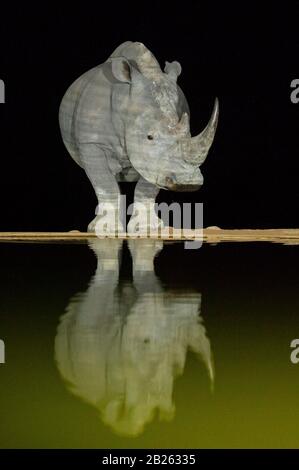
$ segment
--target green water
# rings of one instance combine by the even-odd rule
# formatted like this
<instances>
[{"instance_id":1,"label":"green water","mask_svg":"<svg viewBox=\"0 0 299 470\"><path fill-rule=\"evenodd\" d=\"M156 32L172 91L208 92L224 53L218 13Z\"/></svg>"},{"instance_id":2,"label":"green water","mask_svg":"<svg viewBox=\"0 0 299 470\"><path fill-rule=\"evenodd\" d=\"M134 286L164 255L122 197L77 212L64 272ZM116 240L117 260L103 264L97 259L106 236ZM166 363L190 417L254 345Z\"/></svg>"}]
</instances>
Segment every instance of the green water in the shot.
<instances>
[{"instance_id":1,"label":"green water","mask_svg":"<svg viewBox=\"0 0 299 470\"><path fill-rule=\"evenodd\" d=\"M97 241L92 244L0 244L0 337L5 343L5 364L0 364L0 448L127 448L180 448L299 447L299 366L290 362L290 340L299 337L299 308L298 273L299 247L268 244L220 244L216 246L204 245L200 250L185 250L183 243L162 244L139 240L123 246L118 241Z\"/></svg>"}]
</instances>

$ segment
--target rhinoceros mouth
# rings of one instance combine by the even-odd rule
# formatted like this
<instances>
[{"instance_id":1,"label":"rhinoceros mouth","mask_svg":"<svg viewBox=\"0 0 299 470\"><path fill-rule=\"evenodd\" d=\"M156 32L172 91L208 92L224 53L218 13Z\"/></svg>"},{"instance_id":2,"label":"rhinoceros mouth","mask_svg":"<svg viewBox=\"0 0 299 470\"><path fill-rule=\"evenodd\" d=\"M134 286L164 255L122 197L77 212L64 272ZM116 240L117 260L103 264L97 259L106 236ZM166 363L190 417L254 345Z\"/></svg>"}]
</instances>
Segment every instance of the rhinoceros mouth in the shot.
<instances>
[{"instance_id":1,"label":"rhinoceros mouth","mask_svg":"<svg viewBox=\"0 0 299 470\"><path fill-rule=\"evenodd\" d=\"M171 189L172 191L179 192L193 192L197 191L202 187L199 185L175 185L175 187Z\"/></svg>"},{"instance_id":2,"label":"rhinoceros mouth","mask_svg":"<svg viewBox=\"0 0 299 470\"><path fill-rule=\"evenodd\" d=\"M200 184L191 184L193 183L187 184L180 184L176 182L173 178L167 177L165 180L165 186L163 186L163 189L169 190L177 192L194 192L199 190L201 186Z\"/></svg>"}]
</instances>

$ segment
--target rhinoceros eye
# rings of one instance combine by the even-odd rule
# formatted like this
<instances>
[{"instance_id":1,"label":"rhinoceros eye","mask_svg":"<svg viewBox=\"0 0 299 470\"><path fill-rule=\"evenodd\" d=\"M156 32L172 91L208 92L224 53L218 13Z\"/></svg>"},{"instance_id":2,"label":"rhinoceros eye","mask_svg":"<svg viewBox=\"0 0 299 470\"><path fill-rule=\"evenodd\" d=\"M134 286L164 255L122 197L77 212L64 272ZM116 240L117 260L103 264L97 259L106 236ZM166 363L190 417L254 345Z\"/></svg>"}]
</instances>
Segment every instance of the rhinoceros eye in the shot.
<instances>
[{"instance_id":1,"label":"rhinoceros eye","mask_svg":"<svg viewBox=\"0 0 299 470\"><path fill-rule=\"evenodd\" d=\"M147 134L147 139L149 140L153 140L154 139L153 135L149 134L148 136Z\"/></svg>"}]
</instances>

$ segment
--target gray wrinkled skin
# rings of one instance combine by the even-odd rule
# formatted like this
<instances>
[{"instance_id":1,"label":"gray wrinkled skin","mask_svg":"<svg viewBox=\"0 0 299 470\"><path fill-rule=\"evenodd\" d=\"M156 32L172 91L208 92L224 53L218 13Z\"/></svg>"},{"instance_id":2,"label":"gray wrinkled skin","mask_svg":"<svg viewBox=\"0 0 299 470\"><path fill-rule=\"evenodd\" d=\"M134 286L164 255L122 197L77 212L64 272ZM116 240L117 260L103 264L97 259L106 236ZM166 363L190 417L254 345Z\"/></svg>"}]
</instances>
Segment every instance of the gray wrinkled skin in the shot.
<instances>
[{"instance_id":1,"label":"gray wrinkled skin","mask_svg":"<svg viewBox=\"0 0 299 470\"><path fill-rule=\"evenodd\" d=\"M73 158L85 171L93 186L99 203L97 217L89 224L88 231L94 231L101 216L101 207L106 203L117 205L119 194L118 181L137 181L133 203L145 203L144 223L139 221L138 228L134 224L134 211L127 231L144 230L149 229L148 214L153 212L155 200L160 188L178 191L195 191L203 184L203 177L199 168L205 159L213 140L216 129L218 116L218 101L216 100L211 119L202 133L195 137L191 137L189 122L189 108L183 93L177 84L177 78L182 69L178 62L166 63L163 73L153 54L141 43L128 41L119 46L104 63L90 70L77 79L68 89L61 103L59 117L61 132L66 147ZM112 216L105 227L104 231L113 233L124 230L119 220L115 223ZM157 218L151 217L151 226L159 227L163 223Z\"/></svg>"}]
</instances>

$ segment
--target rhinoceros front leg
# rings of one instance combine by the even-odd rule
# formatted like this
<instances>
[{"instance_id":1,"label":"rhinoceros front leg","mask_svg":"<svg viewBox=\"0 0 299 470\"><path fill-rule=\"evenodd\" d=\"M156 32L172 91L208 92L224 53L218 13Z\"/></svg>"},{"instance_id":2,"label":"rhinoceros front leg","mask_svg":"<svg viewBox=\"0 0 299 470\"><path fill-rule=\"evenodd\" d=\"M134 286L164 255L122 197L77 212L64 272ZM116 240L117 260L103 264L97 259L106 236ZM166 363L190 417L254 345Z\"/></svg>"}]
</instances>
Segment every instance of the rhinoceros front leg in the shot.
<instances>
[{"instance_id":1,"label":"rhinoceros front leg","mask_svg":"<svg viewBox=\"0 0 299 470\"><path fill-rule=\"evenodd\" d=\"M118 184L108 165L107 160L109 157L109 152L98 144L88 143L79 145L81 161L83 166L96 194L98 201L98 205L96 209L96 216L88 225L88 232L95 232L100 235L116 234L125 230L120 220L120 192Z\"/></svg>"},{"instance_id":2,"label":"rhinoceros front leg","mask_svg":"<svg viewBox=\"0 0 299 470\"><path fill-rule=\"evenodd\" d=\"M143 179L141 176L136 185L134 195L134 201L131 219L130 220L127 229L129 233L146 233L150 235L152 233L157 233L159 229L164 227L163 221L158 217L155 211L155 199L159 192L159 188Z\"/></svg>"}]
</instances>

